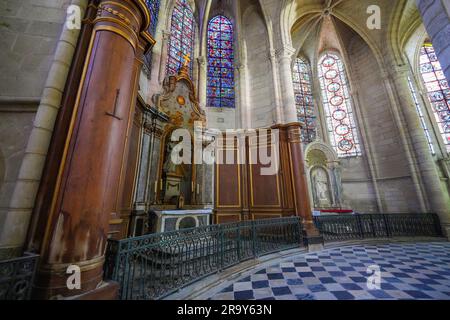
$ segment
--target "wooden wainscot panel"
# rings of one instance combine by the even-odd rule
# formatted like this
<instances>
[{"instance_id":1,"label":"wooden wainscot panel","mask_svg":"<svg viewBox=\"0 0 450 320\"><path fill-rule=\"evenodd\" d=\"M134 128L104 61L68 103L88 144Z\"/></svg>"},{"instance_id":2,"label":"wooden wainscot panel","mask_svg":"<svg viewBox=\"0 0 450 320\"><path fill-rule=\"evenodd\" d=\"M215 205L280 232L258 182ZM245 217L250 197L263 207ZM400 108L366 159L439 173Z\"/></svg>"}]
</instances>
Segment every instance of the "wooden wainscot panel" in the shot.
<instances>
[{"instance_id":1,"label":"wooden wainscot panel","mask_svg":"<svg viewBox=\"0 0 450 320\"><path fill-rule=\"evenodd\" d=\"M218 148L216 151L217 162L216 160L216 173L215 177L216 189L216 205L217 209L236 208L241 208L242 204L241 197L241 166L236 159L239 155L239 151L236 147L236 141L232 140L231 142ZM232 164L226 164L226 160L227 152L232 158Z\"/></svg>"},{"instance_id":2,"label":"wooden wainscot panel","mask_svg":"<svg viewBox=\"0 0 450 320\"><path fill-rule=\"evenodd\" d=\"M120 211L120 215L113 215L110 225L109 237L116 239L121 239L127 237L131 214L133 207L133 201L138 169L141 140L143 129L143 100L139 97L132 124L130 129L131 133L129 137L128 148L128 154L123 163L124 165L121 170L126 175L122 176L123 182L122 200L119 205Z\"/></svg>"},{"instance_id":3,"label":"wooden wainscot panel","mask_svg":"<svg viewBox=\"0 0 450 320\"><path fill-rule=\"evenodd\" d=\"M226 223L237 222L241 221L241 213L239 212L235 213L216 213L215 215L215 219L214 223L217 224L222 224Z\"/></svg>"},{"instance_id":4,"label":"wooden wainscot panel","mask_svg":"<svg viewBox=\"0 0 450 320\"><path fill-rule=\"evenodd\" d=\"M278 153L278 149L275 151L273 150L279 146L271 144L270 137L260 134L258 140L256 135L248 138L249 144L248 148L249 152L249 159L253 159L248 165L249 169L250 191L250 209L263 208L268 208L277 209L281 208L281 197L280 186L279 169L278 167L275 174L271 174L263 175L263 169L269 169L272 165L275 169L279 163L279 158L275 155ZM268 164L262 164L260 157L260 151L264 152L272 161L276 161L276 164L272 163Z\"/></svg>"}]
</instances>

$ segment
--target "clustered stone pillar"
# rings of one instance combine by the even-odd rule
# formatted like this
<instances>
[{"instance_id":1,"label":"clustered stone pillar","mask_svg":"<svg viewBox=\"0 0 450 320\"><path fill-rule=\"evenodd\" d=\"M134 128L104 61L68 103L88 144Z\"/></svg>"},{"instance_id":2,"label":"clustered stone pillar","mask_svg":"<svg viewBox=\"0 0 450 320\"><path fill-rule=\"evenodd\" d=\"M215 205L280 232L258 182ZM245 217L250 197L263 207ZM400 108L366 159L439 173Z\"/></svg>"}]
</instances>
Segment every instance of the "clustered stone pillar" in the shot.
<instances>
[{"instance_id":1,"label":"clustered stone pillar","mask_svg":"<svg viewBox=\"0 0 450 320\"><path fill-rule=\"evenodd\" d=\"M123 155L126 151L136 102L138 81L144 52L154 43L147 31L150 17L144 0L101 0L98 9L97 16L93 22L93 30L69 130L65 143L64 153L58 172L57 182L41 250L41 260L35 288L36 297L41 298L76 296L94 292L102 287L104 257L107 243L107 236L111 215L120 210L121 188L121 172L125 169L126 165ZM79 267L81 272L81 288L70 290L67 286L67 268L72 265Z\"/></svg>"},{"instance_id":2,"label":"clustered stone pillar","mask_svg":"<svg viewBox=\"0 0 450 320\"><path fill-rule=\"evenodd\" d=\"M304 236L310 250L314 250L316 245L321 245L323 240L313 222L308 184L305 170L305 166L301 136L301 125L298 120L292 76L292 59L296 49L286 46L277 52L279 67L280 80L283 109L282 111L283 125L286 131L289 147L289 159L291 167L291 175L293 183L296 214L302 218Z\"/></svg>"},{"instance_id":3,"label":"clustered stone pillar","mask_svg":"<svg viewBox=\"0 0 450 320\"><path fill-rule=\"evenodd\" d=\"M425 193L432 211L439 215L444 232L450 233L450 199L448 194L444 189L438 171L438 169L431 155L426 139L412 96L411 92L408 86L408 78L409 70L406 68L396 68L391 71L390 77L395 87L395 91L397 95L400 106L406 122L414 153L415 159L409 159L410 162L416 162L418 166L417 170L411 174L419 176L422 181L414 181L417 191ZM421 191L422 184L425 190Z\"/></svg>"},{"instance_id":4,"label":"clustered stone pillar","mask_svg":"<svg viewBox=\"0 0 450 320\"><path fill-rule=\"evenodd\" d=\"M80 32L80 29L70 29L65 26L57 43L55 53L45 85L23 160L13 194L12 194L5 222L0 227L0 260L21 255L23 250L28 228L40 182L52 134L54 129L56 117L59 111L66 82L69 71L69 67L72 62ZM71 0L69 4L79 6L82 16L86 11L88 0Z\"/></svg>"},{"instance_id":5,"label":"clustered stone pillar","mask_svg":"<svg viewBox=\"0 0 450 320\"><path fill-rule=\"evenodd\" d=\"M201 56L197 58L198 66L198 97L201 108L205 108L206 106L207 100L207 94L206 90L207 84L207 73L206 62L206 58L205 56Z\"/></svg>"},{"instance_id":6,"label":"clustered stone pillar","mask_svg":"<svg viewBox=\"0 0 450 320\"><path fill-rule=\"evenodd\" d=\"M417 5L422 17L426 29L430 37L442 68L448 81L450 81L450 1L446 0L417 0Z\"/></svg>"},{"instance_id":7,"label":"clustered stone pillar","mask_svg":"<svg viewBox=\"0 0 450 320\"><path fill-rule=\"evenodd\" d=\"M283 108L283 119L284 123L296 122L298 120L295 101L295 97L293 84L292 77L292 59L295 49L291 47L285 47L278 51L278 56L280 75L280 80L282 92Z\"/></svg>"}]
</instances>

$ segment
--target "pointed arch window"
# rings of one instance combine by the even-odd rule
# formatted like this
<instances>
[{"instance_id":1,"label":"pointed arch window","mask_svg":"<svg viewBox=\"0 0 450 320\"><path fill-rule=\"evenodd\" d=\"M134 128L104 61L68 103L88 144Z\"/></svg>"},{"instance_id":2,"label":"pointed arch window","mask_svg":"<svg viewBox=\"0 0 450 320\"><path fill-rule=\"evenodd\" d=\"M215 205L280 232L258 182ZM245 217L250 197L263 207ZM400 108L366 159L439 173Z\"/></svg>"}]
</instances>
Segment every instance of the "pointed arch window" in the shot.
<instances>
[{"instance_id":1,"label":"pointed arch window","mask_svg":"<svg viewBox=\"0 0 450 320\"><path fill-rule=\"evenodd\" d=\"M428 98L432 106L433 112L446 148L449 153L450 151L450 90L448 82L446 79L441 66L438 60L431 42L425 42L420 51L420 70L427 92Z\"/></svg>"},{"instance_id":2,"label":"pointed arch window","mask_svg":"<svg viewBox=\"0 0 450 320\"><path fill-rule=\"evenodd\" d=\"M320 59L318 64L319 74L322 96L326 117L327 128L332 146L336 151L339 157L361 156L361 149L357 132L349 90L347 78L344 66L342 61L335 53L326 53Z\"/></svg>"},{"instance_id":3,"label":"pointed arch window","mask_svg":"<svg viewBox=\"0 0 450 320\"><path fill-rule=\"evenodd\" d=\"M208 107L235 108L235 94L234 71L233 33L233 24L228 18L222 15L217 15L210 20L208 26L208 71L207 100Z\"/></svg>"},{"instance_id":4,"label":"pointed arch window","mask_svg":"<svg viewBox=\"0 0 450 320\"><path fill-rule=\"evenodd\" d=\"M295 98L298 118L299 122L304 123L304 127L302 129L302 141L307 144L315 140L316 136L316 117L314 111L314 107L312 91L311 70L309 63L304 59L299 57L295 61L293 69L293 81Z\"/></svg>"},{"instance_id":5,"label":"pointed arch window","mask_svg":"<svg viewBox=\"0 0 450 320\"><path fill-rule=\"evenodd\" d=\"M149 8L150 16L150 21L149 30L150 34L154 37L155 35L158 19L160 4L160 0L146 0L147 7Z\"/></svg>"},{"instance_id":6,"label":"pointed arch window","mask_svg":"<svg viewBox=\"0 0 450 320\"><path fill-rule=\"evenodd\" d=\"M173 10L171 21L171 35L169 45L167 68L167 74L176 74L185 61L184 56L188 55L192 59L189 63L189 70L192 75L192 69L194 49L194 40L195 36L194 31L194 17L192 9L187 0L177 0Z\"/></svg>"},{"instance_id":7,"label":"pointed arch window","mask_svg":"<svg viewBox=\"0 0 450 320\"><path fill-rule=\"evenodd\" d=\"M408 77L408 83L413 99L420 121L422 127L424 131L430 151L434 156L435 151L434 146L431 137L430 132L426 123L425 118L418 100L416 92L412 81L410 77Z\"/></svg>"},{"instance_id":8,"label":"pointed arch window","mask_svg":"<svg viewBox=\"0 0 450 320\"><path fill-rule=\"evenodd\" d=\"M160 6L160 0L146 0L147 7L149 8L150 16L150 20L149 31L152 36L155 37L156 29L158 22L158 18ZM145 61L148 67L151 68L152 60L152 51L150 50L148 54L145 55Z\"/></svg>"}]
</instances>

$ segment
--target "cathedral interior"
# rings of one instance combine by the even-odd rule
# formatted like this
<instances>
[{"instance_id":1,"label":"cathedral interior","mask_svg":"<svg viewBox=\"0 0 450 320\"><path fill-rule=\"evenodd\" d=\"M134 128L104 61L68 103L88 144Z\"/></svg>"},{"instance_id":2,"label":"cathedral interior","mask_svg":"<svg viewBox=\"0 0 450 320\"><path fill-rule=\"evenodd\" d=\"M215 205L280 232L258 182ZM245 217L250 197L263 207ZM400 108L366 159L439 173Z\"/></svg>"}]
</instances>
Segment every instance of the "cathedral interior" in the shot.
<instances>
[{"instance_id":1,"label":"cathedral interior","mask_svg":"<svg viewBox=\"0 0 450 320\"><path fill-rule=\"evenodd\" d=\"M0 0L0 300L27 299L239 299L450 299L450 0ZM367 267L357 254L360 247L366 257L399 268L382 278L379 289L366 288L359 273L340 280L339 274L356 270L327 270L327 266L337 255L365 272ZM286 250L298 250L285 261L272 260L272 268L258 264L243 278L212 288L208 275L246 261ZM393 279L403 274L399 257L408 257L410 271L420 260L429 271L397 288ZM332 244L335 252L324 258L319 253ZM303 266L313 257L322 264L315 266ZM196 280L196 290L188 286ZM354 241L353 247L343 242Z\"/></svg>"}]
</instances>

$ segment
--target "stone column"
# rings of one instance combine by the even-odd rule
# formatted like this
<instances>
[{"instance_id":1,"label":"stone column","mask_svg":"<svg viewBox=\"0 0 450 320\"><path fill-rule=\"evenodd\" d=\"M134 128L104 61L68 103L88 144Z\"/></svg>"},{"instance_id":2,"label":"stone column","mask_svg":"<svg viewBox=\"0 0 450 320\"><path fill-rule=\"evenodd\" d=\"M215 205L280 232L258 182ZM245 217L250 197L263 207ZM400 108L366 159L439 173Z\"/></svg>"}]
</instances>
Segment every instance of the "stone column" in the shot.
<instances>
[{"instance_id":1,"label":"stone column","mask_svg":"<svg viewBox=\"0 0 450 320\"><path fill-rule=\"evenodd\" d=\"M439 215L444 230L450 231L450 199L448 194L443 187L439 176L438 169L431 155L422 126L420 122L408 83L408 79L409 70L406 66L402 68L394 68L389 77L396 89L388 91L394 92L398 99L394 103L400 107L400 112L403 114L405 123L400 122L399 125L400 130L406 126L410 139L410 143L405 140L406 154L407 159L410 163L412 177L418 194L419 199L425 196L425 199L420 201L425 202L425 208L429 206L431 210ZM386 87L390 87L389 80ZM413 151L408 151L410 147Z\"/></svg>"},{"instance_id":2,"label":"stone column","mask_svg":"<svg viewBox=\"0 0 450 320\"><path fill-rule=\"evenodd\" d=\"M127 168L123 154L127 152L128 138L132 124L137 95L139 77L144 51L148 50L153 41L147 31L149 22L149 13L144 1L136 0L101 0L98 7L97 16L93 22L93 29L75 104L68 134L65 143L63 158L58 169L57 181L40 251L41 259L34 293L37 298L65 297L92 294L99 290L105 290L102 286L104 257L106 248L110 217L119 212L121 204L121 173ZM68 276L65 271L72 265L79 267L81 272L81 289L68 290L66 283Z\"/></svg>"},{"instance_id":3,"label":"stone column","mask_svg":"<svg viewBox=\"0 0 450 320\"><path fill-rule=\"evenodd\" d=\"M205 109L207 101L207 89L206 91L207 83L207 75L206 62L206 58L205 56L201 56L197 58L198 68L198 94L199 104L201 108Z\"/></svg>"},{"instance_id":4,"label":"stone column","mask_svg":"<svg viewBox=\"0 0 450 320\"><path fill-rule=\"evenodd\" d=\"M280 77L281 91L283 107L282 114L283 112L283 123L297 122L298 120L296 107L294 90L292 78L292 58L295 52L294 48L286 46L277 52L278 58Z\"/></svg>"},{"instance_id":5,"label":"stone column","mask_svg":"<svg viewBox=\"0 0 450 320\"><path fill-rule=\"evenodd\" d=\"M158 78L160 86L162 84L166 75L166 68L168 57L168 52L169 48L168 47L170 40L171 33L166 31L162 31L161 55L160 61L159 76Z\"/></svg>"},{"instance_id":6,"label":"stone column","mask_svg":"<svg viewBox=\"0 0 450 320\"><path fill-rule=\"evenodd\" d=\"M61 105L64 90L69 71L69 67L72 62L80 33L78 29L70 30L65 26L58 41L55 53L45 85L22 163L20 169L17 182L12 195L4 225L0 227L0 259L21 256L26 238L28 228L46 159L57 115ZM81 10L81 15L85 16L88 0L72 0L69 4L78 6Z\"/></svg>"},{"instance_id":7,"label":"stone column","mask_svg":"<svg viewBox=\"0 0 450 320\"><path fill-rule=\"evenodd\" d=\"M238 75L239 86L240 118L240 127L244 129L250 129L252 124L251 123L251 117L250 110L248 102L249 101L248 90L250 88L249 84L248 75L248 69L245 63L240 62L236 64L236 68Z\"/></svg>"},{"instance_id":8,"label":"stone column","mask_svg":"<svg viewBox=\"0 0 450 320\"><path fill-rule=\"evenodd\" d=\"M272 71L272 76L274 87L274 97L276 112L276 123L282 123L283 116L282 115L283 113L282 108L282 104L280 96L280 87L278 75L279 75L277 61L277 56L275 50L271 50L269 58L271 63ZM292 77L291 80L292 82Z\"/></svg>"},{"instance_id":9,"label":"stone column","mask_svg":"<svg viewBox=\"0 0 450 320\"><path fill-rule=\"evenodd\" d=\"M426 29L430 37L445 75L448 81L450 81L450 2L447 0L416 0L417 6L420 12Z\"/></svg>"},{"instance_id":10,"label":"stone column","mask_svg":"<svg viewBox=\"0 0 450 320\"><path fill-rule=\"evenodd\" d=\"M289 152L289 159L291 167L291 177L294 189L294 197L296 214L302 218L303 227L304 227L305 240L309 247L322 244L322 239L313 222L311 205L305 168L301 137L301 125L298 121L284 125L285 126L287 133Z\"/></svg>"}]
</instances>

